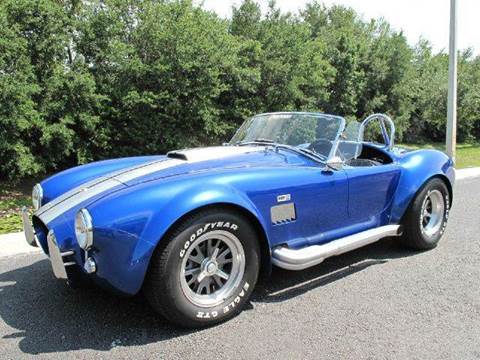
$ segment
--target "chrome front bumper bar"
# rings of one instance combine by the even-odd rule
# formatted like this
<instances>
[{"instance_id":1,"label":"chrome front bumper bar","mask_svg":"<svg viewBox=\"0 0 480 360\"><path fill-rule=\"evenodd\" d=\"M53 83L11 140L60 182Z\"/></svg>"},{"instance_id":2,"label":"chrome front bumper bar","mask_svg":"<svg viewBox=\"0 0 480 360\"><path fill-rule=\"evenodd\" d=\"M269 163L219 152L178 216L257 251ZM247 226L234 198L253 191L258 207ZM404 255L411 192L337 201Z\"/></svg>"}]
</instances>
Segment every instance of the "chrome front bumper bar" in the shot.
<instances>
[{"instance_id":1,"label":"chrome front bumper bar","mask_svg":"<svg viewBox=\"0 0 480 360\"><path fill-rule=\"evenodd\" d=\"M72 251L60 252L53 230L49 230L47 237L47 242L49 251L49 255L52 266L53 271L55 276L59 279L68 279L66 270L66 266L74 265L74 262L69 262L65 263L63 259L65 257L73 255L75 253Z\"/></svg>"},{"instance_id":2,"label":"chrome front bumper bar","mask_svg":"<svg viewBox=\"0 0 480 360\"><path fill-rule=\"evenodd\" d=\"M52 266L53 272L56 278L68 280L68 276L66 270L66 266L75 265L75 262L65 262L64 258L69 256L74 255L74 251L69 251L61 252L58 246L55 236L54 231L50 230L47 235L47 241L49 256ZM32 246L38 246L38 239L36 235L30 220L30 215L27 209L24 207L22 210L23 227L27 243Z\"/></svg>"},{"instance_id":3,"label":"chrome front bumper bar","mask_svg":"<svg viewBox=\"0 0 480 360\"><path fill-rule=\"evenodd\" d=\"M38 240L37 238L30 220L30 215L26 207L22 207L22 216L23 228L26 240L29 245L36 247L38 247Z\"/></svg>"}]
</instances>

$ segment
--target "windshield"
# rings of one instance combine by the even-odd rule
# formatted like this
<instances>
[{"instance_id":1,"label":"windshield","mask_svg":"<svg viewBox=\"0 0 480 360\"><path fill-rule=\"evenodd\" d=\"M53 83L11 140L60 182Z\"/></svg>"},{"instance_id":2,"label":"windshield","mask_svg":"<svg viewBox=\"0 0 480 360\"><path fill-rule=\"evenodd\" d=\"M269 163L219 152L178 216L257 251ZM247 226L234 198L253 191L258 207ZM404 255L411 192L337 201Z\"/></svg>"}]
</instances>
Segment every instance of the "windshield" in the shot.
<instances>
[{"instance_id":1,"label":"windshield","mask_svg":"<svg viewBox=\"0 0 480 360\"><path fill-rule=\"evenodd\" d=\"M328 158L332 149L344 127L345 121L343 118L336 116L311 113L272 113L266 114L258 115L248 120L241 126L232 139L230 143L234 145L253 142L258 143L268 143L281 144L307 150L322 156L324 158Z\"/></svg>"},{"instance_id":2,"label":"windshield","mask_svg":"<svg viewBox=\"0 0 480 360\"><path fill-rule=\"evenodd\" d=\"M359 130L361 125L357 121L352 120L348 124L345 129L340 138L337 149L336 156L340 157L344 161L348 161L356 158L361 154L363 147L360 139L359 138Z\"/></svg>"}]
</instances>

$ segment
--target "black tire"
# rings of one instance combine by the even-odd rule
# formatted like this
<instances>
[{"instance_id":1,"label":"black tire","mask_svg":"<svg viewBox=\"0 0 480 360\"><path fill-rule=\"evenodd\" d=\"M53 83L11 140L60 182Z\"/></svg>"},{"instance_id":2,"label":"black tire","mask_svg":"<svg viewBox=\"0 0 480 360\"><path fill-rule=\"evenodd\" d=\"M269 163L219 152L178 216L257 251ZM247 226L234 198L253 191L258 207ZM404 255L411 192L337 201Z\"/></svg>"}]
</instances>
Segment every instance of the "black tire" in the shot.
<instances>
[{"instance_id":1,"label":"black tire","mask_svg":"<svg viewBox=\"0 0 480 360\"><path fill-rule=\"evenodd\" d=\"M444 232L447 224L450 207L450 201L449 192L445 183L440 178L433 178L426 183L418 193L410 205L406 213L402 222L403 228L402 240L405 245L413 249L420 250L428 250L436 247ZM436 194L436 201L443 201L443 210L437 207L438 219L431 228L427 231L431 217L422 218L424 206L428 209L428 201L433 201L429 198Z\"/></svg>"},{"instance_id":2,"label":"black tire","mask_svg":"<svg viewBox=\"0 0 480 360\"><path fill-rule=\"evenodd\" d=\"M208 326L222 322L233 317L239 313L249 298L258 278L260 263L260 249L257 234L249 222L242 216L223 208L213 208L199 212L186 219L171 233L161 240L159 245L153 254L143 290L146 297L154 309L171 322L184 327L196 328ZM220 233L230 238L243 248L244 272L237 271L235 285L227 286L227 279L223 285L230 290L226 295L218 298L216 303L210 306L204 304L200 306L188 297L197 297L196 293L199 289L198 274L192 285L188 285L182 270L185 271L185 262L193 267L191 259L197 257L199 246L201 254L206 253L205 259L211 259L213 255L208 256L210 242L205 245L195 245L197 240L205 242L202 238L210 238L215 243L215 236ZM214 295L221 291L222 287L213 280L213 274L207 289ZM234 260L224 260L232 262L230 275L233 279ZM194 286L198 286L192 293L184 286ZM201 293L207 290L205 286L200 291ZM206 264L204 260L200 266ZM241 260L234 263L240 264Z\"/></svg>"}]
</instances>

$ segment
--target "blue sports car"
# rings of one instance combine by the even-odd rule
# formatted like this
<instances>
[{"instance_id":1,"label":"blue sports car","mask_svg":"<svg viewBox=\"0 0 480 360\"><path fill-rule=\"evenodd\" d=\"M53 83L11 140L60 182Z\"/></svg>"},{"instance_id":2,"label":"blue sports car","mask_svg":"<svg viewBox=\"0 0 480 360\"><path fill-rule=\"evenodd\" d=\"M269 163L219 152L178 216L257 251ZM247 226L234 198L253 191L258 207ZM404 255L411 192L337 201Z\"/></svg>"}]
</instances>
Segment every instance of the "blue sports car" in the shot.
<instances>
[{"instance_id":1,"label":"blue sports car","mask_svg":"<svg viewBox=\"0 0 480 360\"><path fill-rule=\"evenodd\" d=\"M408 151L393 146L395 126L387 115L373 114L360 123L352 121L347 125L343 117L315 113L283 112L258 115L244 122L230 142L220 146L172 151L165 155L134 157L96 162L63 171L35 185L33 192L34 213L23 210L24 230L28 244L41 247L50 259L55 276L74 284L85 279L124 295L134 295L142 290L154 309L172 322L188 327L201 327L224 321L239 313L251 294L260 274L270 272L272 265L291 270L301 270L321 263L324 259L367 245L385 237L395 237L406 245L416 249L430 249L437 245L445 229L452 200L455 173L453 161L442 152L431 150Z\"/></svg>"}]
</instances>

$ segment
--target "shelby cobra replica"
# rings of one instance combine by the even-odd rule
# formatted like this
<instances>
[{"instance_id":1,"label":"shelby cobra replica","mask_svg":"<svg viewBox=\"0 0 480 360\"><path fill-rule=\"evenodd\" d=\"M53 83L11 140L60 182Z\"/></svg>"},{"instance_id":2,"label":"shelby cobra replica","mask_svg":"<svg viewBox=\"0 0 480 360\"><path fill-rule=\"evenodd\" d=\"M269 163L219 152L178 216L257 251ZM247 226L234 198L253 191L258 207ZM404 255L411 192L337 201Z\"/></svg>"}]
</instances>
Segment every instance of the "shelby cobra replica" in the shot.
<instances>
[{"instance_id":1,"label":"shelby cobra replica","mask_svg":"<svg viewBox=\"0 0 480 360\"><path fill-rule=\"evenodd\" d=\"M301 270L320 263L325 259L366 245L385 237L396 237L405 244L416 249L434 248L444 232L451 204L455 173L453 161L442 152L431 150L407 151L393 146L395 126L387 115L374 114L361 123L351 122L347 128L345 118L317 113L270 113L255 116L242 125L229 143L222 146L172 151L166 155L135 157L96 162L63 171L37 184L33 190L33 217L24 209L22 214L27 242L42 249L50 258L55 276L72 282L84 278L122 294L133 295L142 290L155 310L171 321L183 326L196 327L214 324L238 314L254 289L259 273L269 273L272 265L291 270ZM363 136L368 133L377 133L382 142L366 142Z\"/></svg>"}]
</instances>

